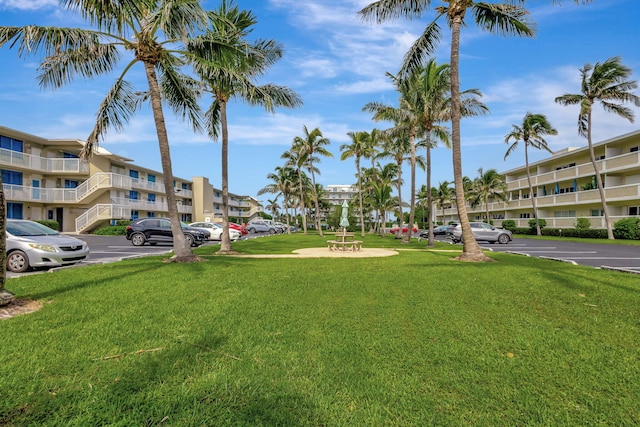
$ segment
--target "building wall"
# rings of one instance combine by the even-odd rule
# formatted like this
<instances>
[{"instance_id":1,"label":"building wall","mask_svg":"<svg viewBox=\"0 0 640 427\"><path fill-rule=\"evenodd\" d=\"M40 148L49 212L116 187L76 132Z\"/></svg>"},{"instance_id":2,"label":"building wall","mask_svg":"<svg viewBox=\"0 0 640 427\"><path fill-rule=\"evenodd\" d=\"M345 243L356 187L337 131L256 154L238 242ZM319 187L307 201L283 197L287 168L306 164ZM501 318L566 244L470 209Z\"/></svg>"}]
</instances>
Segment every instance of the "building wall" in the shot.
<instances>
[{"instance_id":1,"label":"building wall","mask_svg":"<svg viewBox=\"0 0 640 427\"><path fill-rule=\"evenodd\" d=\"M162 172L138 166L130 159L116 155L98 146L88 161L77 158L84 146L84 141L59 139L50 140L0 126L0 139L7 148L0 148L0 166L6 179L3 186L9 209L8 216L37 220L52 219L59 221L61 232L87 232L118 219L126 220L138 217L155 216L166 216L168 211ZM205 177L194 177L193 181L174 176L174 187L181 219L186 222L202 220L208 215L213 216L214 194L220 191L213 188ZM230 209L249 217L261 211L260 203L252 197L235 195L230 196Z\"/></svg>"},{"instance_id":2,"label":"building wall","mask_svg":"<svg viewBox=\"0 0 640 427\"><path fill-rule=\"evenodd\" d=\"M498 226L505 219L515 220L519 227L528 227L528 221L534 217L531 197L535 195L540 219L544 218L549 228L573 228L577 218L584 217L589 219L593 228L606 228L598 189L594 186L595 176L587 147L560 150L550 157L530 165L531 178L534 195L531 195L528 185L525 165L502 173L507 186L506 201L489 201L490 219ZM594 151L603 181L607 205L613 221L640 214L640 131L636 131L595 144ZM454 206L449 206L444 213L439 208L436 212L437 221L446 222L458 220L457 211ZM473 220L483 220L486 216L486 208L483 204L476 207L467 206L469 218Z\"/></svg>"}]
</instances>

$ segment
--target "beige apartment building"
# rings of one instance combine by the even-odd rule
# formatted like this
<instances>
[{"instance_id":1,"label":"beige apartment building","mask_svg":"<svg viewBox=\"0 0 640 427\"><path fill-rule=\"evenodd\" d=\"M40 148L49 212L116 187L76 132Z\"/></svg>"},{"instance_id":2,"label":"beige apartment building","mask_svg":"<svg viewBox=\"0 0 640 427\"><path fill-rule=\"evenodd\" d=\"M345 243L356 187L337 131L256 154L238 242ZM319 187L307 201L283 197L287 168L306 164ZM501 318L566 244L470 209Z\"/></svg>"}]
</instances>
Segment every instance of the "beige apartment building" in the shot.
<instances>
[{"instance_id":1,"label":"beige apartment building","mask_svg":"<svg viewBox=\"0 0 640 427\"><path fill-rule=\"evenodd\" d=\"M548 228L574 228L577 218L581 217L590 219L592 228L602 229L606 228L598 189L595 184L595 176L586 141L584 147L564 149L554 153L551 157L530 164L531 181L540 218L545 218ZM640 130L619 136L594 144L595 154L600 171L610 215L614 223L620 219L640 215ZM498 227L504 219L514 220L518 227L528 227L528 221L534 217L530 191L527 180L526 167L522 166L502 173L507 186L506 201L490 201L489 206L490 218ZM457 210L451 205L443 211L438 208L435 213L436 221L443 223L458 220ZM487 207L483 204L475 207L467 206L469 220L485 220Z\"/></svg>"},{"instance_id":2,"label":"beige apartment building","mask_svg":"<svg viewBox=\"0 0 640 427\"><path fill-rule=\"evenodd\" d=\"M115 221L147 217L160 217L169 215L161 172L135 165L134 160L114 154L100 147L89 160L80 159L79 155L84 145L84 141L68 139L48 139L0 126L0 164L8 218L39 220L56 220L64 232L86 233ZM221 190L215 189L206 177L194 177L190 180L174 177L174 188L178 202L178 208L182 221L221 221L223 210ZM256 216L263 209L254 197L229 194L228 212L231 219L239 219L245 222Z\"/></svg>"}]
</instances>

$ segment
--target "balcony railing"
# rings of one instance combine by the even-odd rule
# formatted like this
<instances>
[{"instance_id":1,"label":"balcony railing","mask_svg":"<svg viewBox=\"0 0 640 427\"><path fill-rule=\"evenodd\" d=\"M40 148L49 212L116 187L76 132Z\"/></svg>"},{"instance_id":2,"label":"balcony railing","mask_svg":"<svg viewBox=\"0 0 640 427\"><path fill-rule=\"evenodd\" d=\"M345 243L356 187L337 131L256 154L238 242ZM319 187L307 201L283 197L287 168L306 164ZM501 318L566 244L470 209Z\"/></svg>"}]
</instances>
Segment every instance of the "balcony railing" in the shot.
<instances>
[{"instance_id":1,"label":"balcony railing","mask_svg":"<svg viewBox=\"0 0 640 427\"><path fill-rule=\"evenodd\" d=\"M45 173L61 173L68 174L72 173L85 174L89 173L89 163L85 160L74 158L51 158L36 156L30 154L4 149L0 149L0 163L25 169L29 169Z\"/></svg>"},{"instance_id":2,"label":"balcony railing","mask_svg":"<svg viewBox=\"0 0 640 427\"><path fill-rule=\"evenodd\" d=\"M109 204L98 204L93 206L77 218L75 222L76 226L76 232L80 232L99 221L115 219L131 219L131 208L128 206Z\"/></svg>"}]
</instances>

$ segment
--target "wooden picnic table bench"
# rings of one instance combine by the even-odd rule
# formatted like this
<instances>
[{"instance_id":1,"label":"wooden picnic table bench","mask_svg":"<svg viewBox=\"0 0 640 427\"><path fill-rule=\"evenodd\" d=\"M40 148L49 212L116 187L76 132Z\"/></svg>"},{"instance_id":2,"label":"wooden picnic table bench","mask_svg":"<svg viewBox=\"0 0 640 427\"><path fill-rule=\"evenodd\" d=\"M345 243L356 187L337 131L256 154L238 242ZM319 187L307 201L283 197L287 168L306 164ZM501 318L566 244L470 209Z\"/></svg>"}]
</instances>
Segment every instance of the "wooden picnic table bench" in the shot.
<instances>
[{"instance_id":1,"label":"wooden picnic table bench","mask_svg":"<svg viewBox=\"0 0 640 427\"><path fill-rule=\"evenodd\" d=\"M353 233L335 233L335 240L328 240L327 242L329 250L334 251L358 251L362 249L362 241L354 240L355 234Z\"/></svg>"}]
</instances>

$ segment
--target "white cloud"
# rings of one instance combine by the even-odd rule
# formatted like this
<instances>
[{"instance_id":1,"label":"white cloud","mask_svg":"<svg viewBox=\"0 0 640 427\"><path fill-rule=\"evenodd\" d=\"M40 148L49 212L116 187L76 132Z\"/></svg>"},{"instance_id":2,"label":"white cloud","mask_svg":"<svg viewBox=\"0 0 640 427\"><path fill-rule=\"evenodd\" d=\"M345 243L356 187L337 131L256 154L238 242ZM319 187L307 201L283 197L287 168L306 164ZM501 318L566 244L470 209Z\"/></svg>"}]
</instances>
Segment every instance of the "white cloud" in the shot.
<instances>
[{"instance_id":1,"label":"white cloud","mask_svg":"<svg viewBox=\"0 0 640 427\"><path fill-rule=\"evenodd\" d=\"M28 10L32 11L41 9L54 8L58 5L58 0L0 0L0 9L9 9Z\"/></svg>"}]
</instances>

